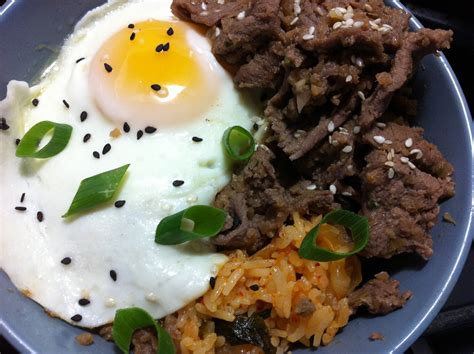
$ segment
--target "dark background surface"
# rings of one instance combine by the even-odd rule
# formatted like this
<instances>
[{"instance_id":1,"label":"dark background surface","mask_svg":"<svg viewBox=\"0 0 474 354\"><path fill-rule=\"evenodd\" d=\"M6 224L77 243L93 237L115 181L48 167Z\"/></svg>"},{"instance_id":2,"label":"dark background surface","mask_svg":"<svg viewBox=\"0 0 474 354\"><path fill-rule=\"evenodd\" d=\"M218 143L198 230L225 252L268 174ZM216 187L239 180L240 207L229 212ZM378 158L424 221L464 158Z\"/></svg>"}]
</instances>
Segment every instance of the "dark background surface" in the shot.
<instances>
[{"instance_id":1,"label":"dark background surface","mask_svg":"<svg viewBox=\"0 0 474 354\"><path fill-rule=\"evenodd\" d=\"M474 354L474 247L471 247L470 254L460 278L442 311L436 318L421 338L414 343L407 354L441 354L448 353L457 354ZM445 53L456 74L467 99L472 113L474 106L474 2L454 0L449 1L427 0L402 1L426 27L452 29L455 34L452 48ZM0 336L0 354L16 353L13 347ZM0 6L4 4L6 0L0 0Z\"/></svg>"}]
</instances>

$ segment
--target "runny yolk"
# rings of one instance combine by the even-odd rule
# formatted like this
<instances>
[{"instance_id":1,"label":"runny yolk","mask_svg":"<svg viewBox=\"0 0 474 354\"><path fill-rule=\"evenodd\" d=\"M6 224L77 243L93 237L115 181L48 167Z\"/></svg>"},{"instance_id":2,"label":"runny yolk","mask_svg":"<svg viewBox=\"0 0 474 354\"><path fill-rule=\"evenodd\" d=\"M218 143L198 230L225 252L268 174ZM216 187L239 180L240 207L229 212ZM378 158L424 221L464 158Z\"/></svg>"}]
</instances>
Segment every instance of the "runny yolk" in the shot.
<instances>
[{"instance_id":1,"label":"runny yolk","mask_svg":"<svg viewBox=\"0 0 474 354\"><path fill-rule=\"evenodd\" d=\"M188 24L175 21L144 21L136 24L131 28L126 27L109 38L102 46L92 60L89 79L94 98L99 108L108 118L121 123L126 121L147 124L173 124L198 118L213 102L216 96L217 87L211 64L207 66L200 54L210 50L208 44L203 37ZM199 39L191 47L189 43L191 38Z\"/></svg>"}]
</instances>

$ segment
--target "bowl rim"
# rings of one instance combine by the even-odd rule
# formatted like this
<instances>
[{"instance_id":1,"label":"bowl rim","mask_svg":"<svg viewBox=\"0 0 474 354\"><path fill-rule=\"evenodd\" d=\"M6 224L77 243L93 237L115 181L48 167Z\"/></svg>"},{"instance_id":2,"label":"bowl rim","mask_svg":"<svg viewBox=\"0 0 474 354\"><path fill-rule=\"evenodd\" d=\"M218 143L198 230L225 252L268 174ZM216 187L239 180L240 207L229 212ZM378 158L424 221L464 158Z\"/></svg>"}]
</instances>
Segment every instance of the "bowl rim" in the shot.
<instances>
[{"instance_id":1,"label":"bowl rim","mask_svg":"<svg viewBox=\"0 0 474 354\"><path fill-rule=\"evenodd\" d=\"M472 173L469 177L471 181L471 190L472 196L469 217L462 238L462 244L456 258L455 263L448 275L442 290L433 302L420 321L414 325L412 330L403 338L401 338L397 345L393 348L387 348L389 353L402 353L407 350L418 337L421 336L447 300L460 275L471 245L471 240L474 236L474 138L473 134L474 126L469 108L461 87L454 73L452 68L442 52L439 59L442 66L442 70L448 74L450 87L454 89L457 102L460 106L462 113L462 123L468 131L469 139L467 148L471 149L471 164L470 168ZM12 345L21 352L28 352L35 353L36 351L7 325L0 314L0 334ZM401 9L411 14L410 22L410 28L417 31L424 27L408 8L403 5L399 0L384 0L388 5L394 7ZM0 10L0 15L6 15L7 11L21 1L13 0L7 0Z\"/></svg>"}]
</instances>

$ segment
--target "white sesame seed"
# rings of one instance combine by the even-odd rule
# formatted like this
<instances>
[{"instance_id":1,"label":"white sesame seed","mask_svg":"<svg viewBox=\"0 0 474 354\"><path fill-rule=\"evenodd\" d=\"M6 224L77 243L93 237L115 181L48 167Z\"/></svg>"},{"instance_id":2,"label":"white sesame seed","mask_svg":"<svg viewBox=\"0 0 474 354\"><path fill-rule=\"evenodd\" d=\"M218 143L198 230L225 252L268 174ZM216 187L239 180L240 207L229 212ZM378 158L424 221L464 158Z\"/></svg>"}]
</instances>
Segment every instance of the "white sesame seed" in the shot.
<instances>
[{"instance_id":1,"label":"white sesame seed","mask_svg":"<svg viewBox=\"0 0 474 354\"><path fill-rule=\"evenodd\" d=\"M400 161L405 164L407 164L409 162L409 158L408 158L404 156L402 156L401 158L400 156Z\"/></svg>"},{"instance_id":2,"label":"white sesame seed","mask_svg":"<svg viewBox=\"0 0 474 354\"><path fill-rule=\"evenodd\" d=\"M208 11L203 11L199 14L202 16L207 16L208 15Z\"/></svg>"},{"instance_id":3,"label":"white sesame seed","mask_svg":"<svg viewBox=\"0 0 474 354\"><path fill-rule=\"evenodd\" d=\"M347 75L345 81L346 82L351 82L352 80L352 75Z\"/></svg>"},{"instance_id":4,"label":"white sesame seed","mask_svg":"<svg viewBox=\"0 0 474 354\"><path fill-rule=\"evenodd\" d=\"M314 39L314 35L306 34L301 38L304 40L309 40Z\"/></svg>"},{"instance_id":5,"label":"white sesame seed","mask_svg":"<svg viewBox=\"0 0 474 354\"><path fill-rule=\"evenodd\" d=\"M366 11L372 12L373 10L373 8L368 4L364 4L364 7Z\"/></svg>"},{"instance_id":6,"label":"white sesame seed","mask_svg":"<svg viewBox=\"0 0 474 354\"><path fill-rule=\"evenodd\" d=\"M109 307L114 307L116 305L116 301L112 298L109 298L105 300L105 306L111 308Z\"/></svg>"},{"instance_id":7,"label":"white sesame seed","mask_svg":"<svg viewBox=\"0 0 474 354\"><path fill-rule=\"evenodd\" d=\"M351 27L353 25L354 21L352 18L348 18L350 19L345 20L343 24L347 27Z\"/></svg>"},{"instance_id":8,"label":"white sesame seed","mask_svg":"<svg viewBox=\"0 0 474 354\"><path fill-rule=\"evenodd\" d=\"M392 161L393 159L393 157L390 151L387 155L387 159L388 161Z\"/></svg>"},{"instance_id":9,"label":"white sesame seed","mask_svg":"<svg viewBox=\"0 0 474 354\"><path fill-rule=\"evenodd\" d=\"M394 156L395 158L395 152L393 148L392 149L391 147L390 152L393 158Z\"/></svg>"},{"instance_id":10,"label":"white sesame seed","mask_svg":"<svg viewBox=\"0 0 474 354\"><path fill-rule=\"evenodd\" d=\"M158 299L155 293L151 292L147 294L146 295L145 297L147 301L154 303L156 303Z\"/></svg>"},{"instance_id":11,"label":"white sesame seed","mask_svg":"<svg viewBox=\"0 0 474 354\"><path fill-rule=\"evenodd\" d=\"M353 169L353 165L348 165L347 168L348 170L352 170Z\"/></svg>"},{"instance_id":12,"label":"white sesame seed","mask_svg":"<svg viewBox=\"0 0 474 354\"><path fill-rule=\"evenodd\" d=\"M384 24L381 26L390 30L391 30L394 28L390 25L388 24Z\"/></svg>"},{"instance_id":13,"label":"white sesame seed","mask_svg":"<svg viewBox=\"0 0 474 354\"><path fill-rule=\"evenodd\" d=\"M423 156L423 152L419 149L412 149L409 154L412 155L412 154L416 154L415 158L417 159L421 159Z\"/></svg>"},{"instance_id":14,"label":"white sesame seed","mask_svg":"<svg viewBox=\"0 0 474 354\"><path fill-rule=\"evenodd\" d=\"M389 179L393 179L395 174L395 172L393 168L389 168L388 173L388 177Z\"/></svg>"},{"instance_id":15,"label":"white sesame seed","mask_svg":"<svg viewBox=\"0 0 474 354\"><path fill-rule=\"evenodd\" d=\"M332 183L329 187L329 191L330 190L332 194L336 194L337 190L336 186L333 184Z\"/></svg>"},{"instance_id":16,"label":"white sesame seed","mask_svg":"<svg viewBox=\"0 0 474 354\"><path fill-rule=\"evenodd\" d=\"M417 167L410 161L408 161L408 165L411 169L415 169Z\"/></svg>"},{"instance_id":17,"label":"white sesame seed","mask_svg":"<svg viewBox=\"0 0 474 354\"><path fill-rule=\"evenodd\" d=\"M353 129L353 133L356 134L360 133L361 128L359 127L361 126L355 126Z\"/></svg>"},{"instance_id":18,"label":"white sesame seed","mask_svg":"<svg viewBox=\"0 0 474 354\"><path fill-rule=\"evenodd\" d=\"M373 21L373 22L378 25L381 23L381 19L379 18L378 18Z\"/></svg>"},{"instance_id":19,"label":"white sesame seed","mask_svg":"<svg viewBox=\"0 0 474 354\"><path fill-rule=\"evenodd\" d=\"M201 9L204 11L208 10L207 9L207 3L206 5L203 1L201 4Z\"/></svg>"},{"instance_id":20,"label":"white sesame seed","mask_svg":"<svg viewBox=\"0 0 474 354\"><path fill-rule=\"evenodd\" d=\"M384 163L385 165L390 167L394 167L394 162L392 161L388 161Z\"/></svg>"},{"instance_id":21,"label":"white sesame seed","mask_svg":"<svg viewBox=\"0 0 474 354\"><path fill-rule=\"evenodd\" d=\"M362 100L364 101L366 99L364 93L362 91L358 91L357 93L358 95L361 99Z\"/></svg>"},{"instance_id":22,"label":"white sesame seed","mask_svg":"<svg viewBox=\"0 0 474 354\"><path fill-rule=\"evenodd\" d=\"M323 8L321 6L317 6L316 10L320 16L324 16L325 14Z\"/></svg>"},{"instance_id":23,"label":"white sesame seed","mask_svg":"<svg viewBox=\"0 0 474 354\"><path fill-rule=\"evenodd\" d=\"M373 139L376 143L381 144L383 144L385 142L385 138L382 136L374 136Z\"/></svg>"},{"instance_id":24,"label":"white sesame seed","mask_svg":"<svg viewBox=\"0 0 474 354\"><path fill-rule=\"evenodd\" d=\"M342 20L343 18L343 13L347 12L346 11L346 9L342 8L334 8L329 10L328 15L331 19L338 20Z\"/></svg>"},{"instance_id":25,"label":"white sesame seed","mask_svg":"<svg viewBox=\"0 0 474 354\"><path fill-rule=\"evenodd\" d=\"M300 0L294 0L294 12L295 16L297 16L301 13Z\"/></svg>"},{"instance_id":26,"label":"white sesame seed","mask_svg":"<svg viewBox=\"0 0 474 354\"><path fill-rule=\"evenodd\" d=\"M385 144L391 145L393 142L391 140L387 139L386 141L385 139Z\"/></svg>"},{"instance_id":27,"label":"white sesame seed","mask_svg":"<svg viewBox=\"0 0 474 354\"><path fill-rule=\"evenodd\" d=\"M364 24L364 22L362 21L356 21L355 23L354 21L353 27L357 28L361 28Z\"/></svg>"},{"instance_id":28,"label":"white sesame seed","mask_svg":"<svg viewBox=\"0 0 474 354\"><path fill-rule=\"evenodd\" d=\"M246 15L245 11L241 11L237 16L237 20L242 20L244 19Z\"/></svg>"},{"instance_id":29,"label":"white sesame seed","mask_svg":"<svg viewBox=\"0 0 474 354\"><path fill-rule=\"evenodd\" d=\"M333 27L334 30L336 30L340 27L342 26L342 22L335 22L332 27Z\"/></svg>"},{"instance_id":30,"label":"white sesame seed","mask_svg":"<svg viewBox=\"0 0 474 354\"><path fill-rule=\"evenodd\" d=\"M369 23L370 28L376 30L380 29L379 28L379 25L374 21L370 20Z\"/></svg>"},{"instance_id":31,"label":"white sesame seed","mask_svg":"<svg viewBox=\"0 0 474 354\"><path fill-rule=\"evenodd\" d=\"M386 124L382 122L377 122L376 125L377 127L382 128L382 129L386 127Z\"/></svg>"},{"instance_id":32,"label":"white sesame seed","mask_svg":"<svg viewBox=\"0 0 474 354\"><path fill-rule=\"evenodd\" d=\"M333 145L332 144L332 137L330 134L328 138L329 144Z\"/></svg>"},{"instance_id":33,"label":"white sesame seed","mask_svg":"<svg viewBox=\"0 0 474 354\"><path fill-rule=\"evenodd\" d=\"M345 14L347 11L347 9L343 7L337 7L333 9L343 14Z\"/></svg>"},{"instance_id":34,"label":"white sesame seed","mask_svg":"<svg viewBox=\"0 0 474 354\"><path fill-rule=\"evenodd\" d=\"M341 150L345 153L350 153L352 150L353 149L351 145L348 145L346 146Z\"/></svg>"},{"instance_id":35,"label":"white sesame seed","mask_svg":"<svg viewBox=\"0 0 474 354\"><path fill-rule=\"evenodd\" d=\"M198 197L195 195L191 195L187 197L186 201L189 203L194 203L198 201Z\"/></svg>"},{"instance_id":36,"label":"white sesame seed","mask_svg":"<svg viewBox=\"0 0 474 354\"><path fill-rule=\"evenodd\" d=\"M161 209L164 211L170 211L171 209L171 205L166 203L162 203L164 204L161 204Z\"/></svg>"},{"instance_id":37,"label":"white sesame seed","mask_svg":"<svg viewBox=\"0 0 474 354\"><path fill-rule=\"evenodd\" d=\"M225 0L217 0L217 4L222 5L226 4L225 3Z\"/></svg>"},{"instance_id":38,"label":"white sesame seed","mask_svg":"<svg viewBox=\"0 0 474 354\"><path fill-rule=\"evenodd\" d=\"M327 128L329 132L333 132L335 128L335 126L333 122L334 121L330 121L328 124Z\"/></svg>"},{"instance_id":39,"label":"white sesame seed","mask_svg":"<svg viewBox=\"0 0 474 354\"><path fill-rule=\"evenodd\" d=\"M309 29L308 34L313 35L315 31L315 27L313 26L312 25Z\"/></svg>"},{"instance_id":40,"label":"white sesame seed","mask_svg":"<svg viewBox=\"0 0 474 354\"><path fill-rule=\"evenodd\" d=\"M350 19L352 19L353 15L353 13L351 12L346 12L343 17L344 20L346 21Z\"/></svg>"},{"instance_id":41,"label":"white sesame seed","mask_svg":"<svg viewBox=\"0 0 474 354\"><path fill-rule=\"evenodd\" d=\"M306 189L309 190L315 190L317 186L315 184L311 184L307 186Z\"/></svg>"},{"instance_id":42,"label":"white sesame seed","mask_svg":"<svg viewBox=\"0 0 474 354\"><path fill-rule=\"evenodd\" d=\"M412 138L409 138L405 140L405 143L404 143L407 148L409 148L413 145L413 141Z\"/></svg>"},{"instance_id":43,"label":"white sesame seed","mask_svg":"<svg viewBox=\"0 0 474 354\"><path fill-rule=\"evenodd\" d=\"M346 192L342 192L342 195L347 196L352 196L352 193L350 192L344 191Z\"/></svg>"},{"instance_id":44,"label":"white sesame seed","mask_svg":"<svg viewBox=\"0 0 474 354\"><path fill-rule=\"evenodd\" d=\"M215 37L218 37L219 36L221 31L220 31L219 27L216 27L215 32Z\"/></svg>"},{"instance_id":45,"label":"white sesame seed","mask_svg":"<svg viewBox=\"0 0 474 354\"><path fill-rule=\"evenodd\" d=\"M362 68L364 65L363 59L359 57L358 56L355 60L355 63L357 66Z\"/></svg>"},{"instance_id":46,"label":"white sesame seed","mask_svg":"<svg viewBox=\"0 0 474 354\"><path fill-rule=\"evenodd\" d=\"M298 20L300 18L296 17L290 22L290 25L294 25Z\"/></svg>"},{"instance_id":47,"label":"white sesame seed","mask_svg":"<svg viewBox=\"0 0 474 354\"><path fill-rule=\"evenodd\" d=\"M384 34L390 32L390 29L386 27L379 27L377 30L377 31L382 33Z\"/></svg>"}]
</instances>

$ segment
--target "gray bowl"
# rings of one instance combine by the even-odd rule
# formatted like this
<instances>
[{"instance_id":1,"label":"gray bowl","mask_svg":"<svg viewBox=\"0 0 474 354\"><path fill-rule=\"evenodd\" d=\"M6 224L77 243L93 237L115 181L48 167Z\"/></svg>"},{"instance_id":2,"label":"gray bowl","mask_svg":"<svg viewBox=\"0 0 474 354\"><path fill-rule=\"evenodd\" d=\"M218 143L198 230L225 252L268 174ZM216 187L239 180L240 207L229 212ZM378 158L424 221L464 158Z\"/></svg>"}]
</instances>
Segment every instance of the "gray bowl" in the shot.
<instances>
[{"instance_id":1,"label":"gray bowl","mask_svg":"<svg viewBox=\"0 0 474 354\"><path fill-rule=\"evenodd\" d=\"M474 229L471 225L473 166L471 130L471 118L463 93L453 72L445 57L430 56L424 59L415 80L420 106L418 124L425 128L425 137L436 144L455 168L456 196L441 205L441 213L448 210L457 222L457 226L444 223L438 223L432 231L434 242L434 257L425 264L403 258L395 259L389 270L401 283L401 288L413 290L414 296L403 309L382 317L353 319L336 337L331 345L319 349L317 353L376 353L403 352L420 336L444 304L460 273L469 249ZM5 96L7 82L12 79L32 81L52 59L66 36L86 11L104 2L100 0L84 0L68 1L67 6L63 0L9 0L0 10L0 99ZM118 352L113 345L96 336L94 346L84 347L77 344L74 337L84 331L46 315L40 306L18 292L4 273L0 271L0 333L22 352L55 353L111 353ZM386 338L382 341L370 342L367 337L374 331L381 332ZM417 30L423 26L414 18L410 21L412 29ZM404 8L397 0L387 2L393 6ZM312 350L298 350L299 354Z\"/></svg>"}]
</instances>

